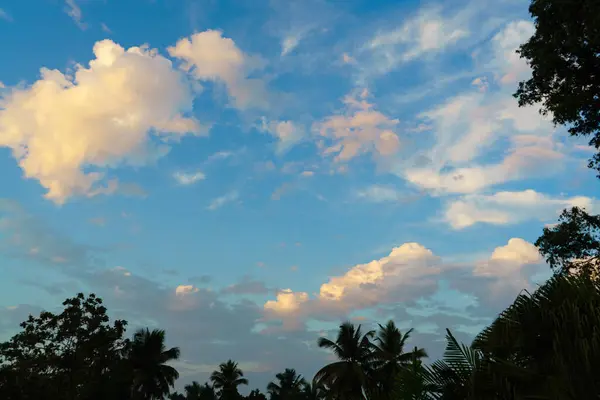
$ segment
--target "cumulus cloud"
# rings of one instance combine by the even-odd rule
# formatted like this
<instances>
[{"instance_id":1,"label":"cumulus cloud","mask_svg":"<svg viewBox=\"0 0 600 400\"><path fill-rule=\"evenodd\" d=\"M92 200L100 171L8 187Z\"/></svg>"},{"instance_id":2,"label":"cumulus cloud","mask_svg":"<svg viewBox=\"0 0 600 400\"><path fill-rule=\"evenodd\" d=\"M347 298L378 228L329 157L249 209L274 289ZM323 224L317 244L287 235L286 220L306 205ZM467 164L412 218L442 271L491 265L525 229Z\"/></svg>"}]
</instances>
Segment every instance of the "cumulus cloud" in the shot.
<instances>
[{"instance_id":1,"label":"cumulus cloud","mask_svg":"<svg viewBox=\"0 0 600 400\"><path fill-rule=\"evenodd\" d=\"M334 161L339 162L346 162L364 153L370 152L382 157L390 156L396 153L400 147L400 140L396 131L399 120L393 119L374 109L374 105L367 102L369 91L365 89L351 94L342 99L346 109L338 115L329 116L319 123L315 124L313 128L325 141L321 143L321 150L324 155L335 154Z\"/></svg>"},{"instance_id":2,"label":"cumulus cloud","mask_svg":"<svg viewBox=\"0 0 600 400\"><path fill-rule=\"evenodd\" d=\"M439 267L440 259L428 249L417 243L407 243L393 249L388 256L352 267L343 275L332 277L320 287L319 292L313 297L309 297L308 292L295 292L290 289L280 290L275 300L270 300L263 305L267 316L282 319L287 327L297 327L300 319L311 317L319 319L329 319L342 318L351 311L371 307L381 303L399 302L410 299L418 293L422 295L433 292L437 286L435 276L441 272Z\"/></svg>"},{"instance_id":3,"label":"cumulus cloud","mask_svg":"<svg viewBox=\"0 0 600 400\"><path fill-rule=\"evenodd\" d=\"M462 229L478 223L483 223L495 225L507 225L535 219L544 222L555 219L564 208L577 207L583 208L593 213L598 207L597 200L584 196L566 197L554 197L542 194L530 189L518 192L500 192L490 195L475 194L467 195L448 203L445 213L445 220L453 229Z\"/></svg>"},{"instance_id":4,"label":"cumulus cloud","mask_svg":"<svg viewBox=\"0 0 600 400\"><path fill-rule=\"evenodd\" d=\"M95 57L87 67L77 64L73 74L64 74L57 70L41 69L41 78L29 87L15 87L0 98L0 146L10 148L26 177L36 179L47 191L45 197L59 204L73 196L93 196L98 194L115 192L118 186L115 180L106 182L105 170L123 163L145 163L168 152L168 141L189 133L198 134L203 132L197 120L184 116L192 107L192 97L188 86L179 73L173 69L170 61L148 47L132 47L127 50L108 39L95 43L93 50ZM157 140L164 143L159 147Z\"/></svg>"},{"instance_id":5,"label":"cumulus cloud","mask_svg":"<svg viewBox=\"0 0 600 400\"><path fill-rule=\"evenodd\" d=\"M191 74L199 80L217 82L225 85L234 106L239 109L258 108L264 108L268 106L267 93L264 82L259 79L249 77L252 73L262 68L265 63L260 57L249 55L240 50L232 39L224 37L221 31L213 30L207 30L179 40L176 45L168 48L168 52L171 56L182 60L181 68Z\"/></svg>"},{"instance_id":6,"label":"cumulus cloud","mask_svg":"<svg viewBox=\"0 0 600 400\"><path fill-rule=\"evenodd\" d=\"M491 315L509 304L520 290L531 287L531 277L543 270L550 270L543 262L538 250L534 245L520 238L512 238L507 244L494 249L490 256L475 262L463 263L444 259L418 243L406 243L393 249L388 256L349 268L345 274L331 277L312 297L307 291L280 290L274 300L267 301L263 306L267 320L279 320L283 322L283 329L298 330L307 319L334 320L347 317L353 313L377 307L384 310L401 303L415 308L412 316L427 316L429 312L418 305L427 299L434 299L440 296L440 282L449 282L451 287L459 289L451 296L466 296L470 298L468 308L458 313L465 318L477 318L477 313ZM455 311L439 309L435 313L451 314ZM469 315L476 309L476 314ZM492 297L488 291L494 292Z\"/></svg>"}]
</instances>

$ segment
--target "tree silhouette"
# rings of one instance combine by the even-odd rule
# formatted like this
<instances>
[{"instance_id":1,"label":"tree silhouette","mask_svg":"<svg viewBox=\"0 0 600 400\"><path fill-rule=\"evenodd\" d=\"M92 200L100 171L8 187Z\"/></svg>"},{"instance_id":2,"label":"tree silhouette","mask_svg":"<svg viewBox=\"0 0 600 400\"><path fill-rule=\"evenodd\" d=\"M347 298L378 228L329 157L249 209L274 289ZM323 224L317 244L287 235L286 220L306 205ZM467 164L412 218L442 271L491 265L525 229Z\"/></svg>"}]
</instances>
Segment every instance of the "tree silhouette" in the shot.
<instances>
[{"instance_id":1,"label":"tree silhouette","mask_svg":"<svg viewBox=\"0 0 600 400\"><path fill-rule=\"evenodd\" d=\"M210 379L213 383L213 387L219 391L219 398L225 400L234 400L239 399L240 395L238 391L238 386L248 384L248 380L243 377L244 375L241 369L238 368L238 364L231 360L229 360L219 365L219 370L212 373Z\"/></svg>"},{"instance_id":2,"label":"tree silhouette","mask_svg":"<svg viewBox=\"0 0 600 400\"><path fill-rule=\"evenodd\" d=\"M134 334L129 355L133 373L133 382L132 389L133 397L145 400L160 399L170 391L179 375L176 369L166 363L179 359L180 350L177 347L166 349L165 342L165 330L155 330L141 329Z\"/></svg>"}]
</instances>

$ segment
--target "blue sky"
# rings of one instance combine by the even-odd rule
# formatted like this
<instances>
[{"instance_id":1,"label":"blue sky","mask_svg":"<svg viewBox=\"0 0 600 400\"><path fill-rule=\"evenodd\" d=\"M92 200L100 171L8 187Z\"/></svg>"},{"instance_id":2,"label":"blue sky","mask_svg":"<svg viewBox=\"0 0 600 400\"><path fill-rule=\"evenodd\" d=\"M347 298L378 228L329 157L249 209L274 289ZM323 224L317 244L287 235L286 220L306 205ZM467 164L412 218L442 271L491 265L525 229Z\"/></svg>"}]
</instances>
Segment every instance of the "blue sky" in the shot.
<instances>
[{"instance_id":1,"label":"blue sky","mask_svg":"<svg viewBox=\"0 0 600 400\"><path fill-rule=\"evenodd\" d=\"M585 142L570 138L533 107L519 109L511 94L530 71L514 50L534 32L525 1L340 1L94 0L40 0L3 4L0 13L0 75L0 280L0 335L7 338L28 313L55 307L78 291L95 292L106 300L114 316L128 319L133 327L148 325L166 329L169 342L182 348L181 383L205 379L220 361L235 357L250 377L252 387L263 388L275 373L289 366L310 377L328 356L314 347L318 336L331 335L338 323L347 318L369 326L393 317L402 328L415 327L414 343L426 347L434 358L441 353L444 328L452 328L466 341L525 288L532 288L550 274L533 244L545 224L554 223L563 208L575 205L598 210L594 174L585 167L591 152Z\"/></svg>"}]
</instances>

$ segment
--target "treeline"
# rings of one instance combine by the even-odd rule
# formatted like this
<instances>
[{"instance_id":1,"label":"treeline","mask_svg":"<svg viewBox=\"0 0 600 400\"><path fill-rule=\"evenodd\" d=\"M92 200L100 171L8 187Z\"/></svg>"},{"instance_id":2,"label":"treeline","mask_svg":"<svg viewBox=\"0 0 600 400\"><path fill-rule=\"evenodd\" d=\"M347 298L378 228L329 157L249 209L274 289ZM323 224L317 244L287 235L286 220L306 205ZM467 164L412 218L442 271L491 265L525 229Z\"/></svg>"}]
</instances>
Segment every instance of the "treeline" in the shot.
<instances>
[{"instance_id":1,"label":"treeline","mask_svg":"<svg viewBox=\"0 0 600 400\"><path fill-rule=\"evenodd\" d=\"M210 375L210 383L185 385L185 393L171 393L179 373L168 362L179 359L179 348L165 348L165 331L140 329L130 339L124 338L126 322L121 320L110 322L100 298L80 294L64 302L64 310L59 314L44 312L21 323L22 331L0 346L0 399L11 400L149 400L158 399L187 400L355 400L473 399L600 399L600 282L585 273L556 275L532 294L523 293L487 328L480 333L470 346L459 343L448 329L446 338L447 344L443 358L428 364L424 362L427 355L425 349L408 346L411 330L401 333L392 320L375 331L363 332L362 327L348 322L341 325L334 341L321 336L317 342L319 347L330 350L338 360L321 368L312 379L307 380L291 368L276 374L264 393L257 389L244 396L239 393L240 386L249 384L237 363L231 360L223 363Z\"/></svg>"}]
</instances>

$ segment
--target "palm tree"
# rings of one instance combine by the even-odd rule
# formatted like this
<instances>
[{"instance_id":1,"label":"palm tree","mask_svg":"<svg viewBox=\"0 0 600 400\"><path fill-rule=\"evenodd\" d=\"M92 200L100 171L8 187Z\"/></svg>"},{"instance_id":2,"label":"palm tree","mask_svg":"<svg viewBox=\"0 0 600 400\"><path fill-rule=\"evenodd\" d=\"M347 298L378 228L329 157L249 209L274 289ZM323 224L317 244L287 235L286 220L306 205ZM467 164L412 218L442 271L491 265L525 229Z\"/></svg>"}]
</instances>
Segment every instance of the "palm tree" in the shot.
<instances>
[{"instance_id":1,"label":"palm tree","mask_svg":"<svg viewBox=\"0 0 600 400\"><path fill-rule=\"evenodd\" d=\"M303 385L302 392L302 396L303 400L324 400L327 396L327 388L322 384L318 382L311 383L307 382Z\"/></svg>"},{"instance_id":2,"label":"palm tree","mask_svg":"<svg viewBox=\"0 0 600 400\"><path fill-rule=\"evenodd\" d=\"M379 330L374 342L376 342L375 349L376 360L373 366L374 379L376 382L376 390L380 393L380 397L390 394L396 377L400 372L404 368L410 363L428 356L426 352L423 348L415 348L410 352L404 352L404 348L407 340L409 339L413 329L410 329L403 335L391 319L385 326L379 325Z\"/></svg>"},{"instance_id":3,"label":"palm tree","mask_svg":"<svg viewBox=\"0 0 600 400\"><path fill-rule=\"evenodd\" d=\"M436 392L437 386L433 384L429 372L423 364L417 347L415 347L412 352L407 354L412 354L412 359L400 369L394 379L393 385L390 392L392 398L407 400L427 400L432 399Z\"/></svg>"},{"instance_id":4,"label":"palm tree","mask_svg":"<svg viewBox=\"0 0 600 400\"><path fill-rule=\"evenodd\" d=\"M192 384L186 385L184 387L186 398L186 400L199 400L202 389L202 387L197 381L193 381Z\"/></svg>"},{"instance_id":5,"label":"palm tree","mask_svg":"<svg viewBox=\"0 0 600 400\"><path fill-rule=\"evenodd\" d=\"M213 387L207 383L204 384L204 385L200 387L199 391L199 395L198 399L201 400L217 400L217 396Z\"/></svg>"},{"instance_id":6,"label":"palm tree","mask_svg":"<svg viewBox=\"0 0 600 400\"><path fill-rule=\"evenodd\" d=\"M497 390L508 391L522 397L535 395L539 398L589 399L600 398L600 382L597 375L600 367L600 282L583 273L579 276L560 275L554 276L532 294L525 292L519 295L511 306L501 313L494 323L478 335L473 345L487 356L494 381L502 386Z\"/></svg>"},{"instance_id":7,"label":"palm tree","mask_svg":"<svg viewBox=\"0 0 600 400\"><path fill-rule=\"evenodd\" d=\"M210 379L213 383L213 387L219 391L219 399L228 400L236 399L240 396L238 390L238 386L248 384L248 379L243 378L244 374L238 367L237 363L231 360L229 360L219 365L219 370L212 373Z\"/></svg>"},{"instance_id":8,"label":"palm tree","mask_svg":"<svg viewBox=\"0 0 600 400\"><path fill-rule=\"evenodd\" d=\"M477 373L482 370L483 358L482 352L477 349L459 343L448 328L447 330L446 341L447 341L446 348L442 360L437 360L428 367L428 378L431 385L436 387L435 391L436 393L435 398L447 400L463 400L480 399L475 388Z\"/></svg>"},{"instance_id":9,"label":"palm tree","mask_svg":"<svg viewBox=\"0 0 600 400\"><path fill-rule=\"evenodd\" d=\"M270 395L270 400L284 400L297 399L299 398L303 388L306 384L304 378L293 369L287 369L282 373L275 374L279 383L270 382L267 387L267 391Z\"/></svg>"},{"instance_id":10,"label":"palm tree","mask_svg":"<svg viewBox=\"0 0 600 400\"><path fill-rule=\"evenodd\" d=\"M369 370L373 361L374 348L370 339L374 336L374 331L370 331L362 335L361 326L355 327L351 322L345 322L340 327L335 342L322 336L318 340L318 346L332 351L339 360L324 367L315 374L314 381L329 387L332 393L340 400L363 399L363 392L369 388Z\"/></svg>"},{"instance_id":11,"label":"palm tree","mask_svg":"<svg viewBox=\"0 0 600 400\"><path fill-rule=\"evenodd\" d=\"M180 348L174 347L167 350L165 344L165 330L156 330L140 329L134 334L129 353L129 358L133 371L132 397L143 400L161 399L169 393L179 375L176 369L171 366L167 365L168 362L179 359Z\"/></svg>"}]
</instances>

